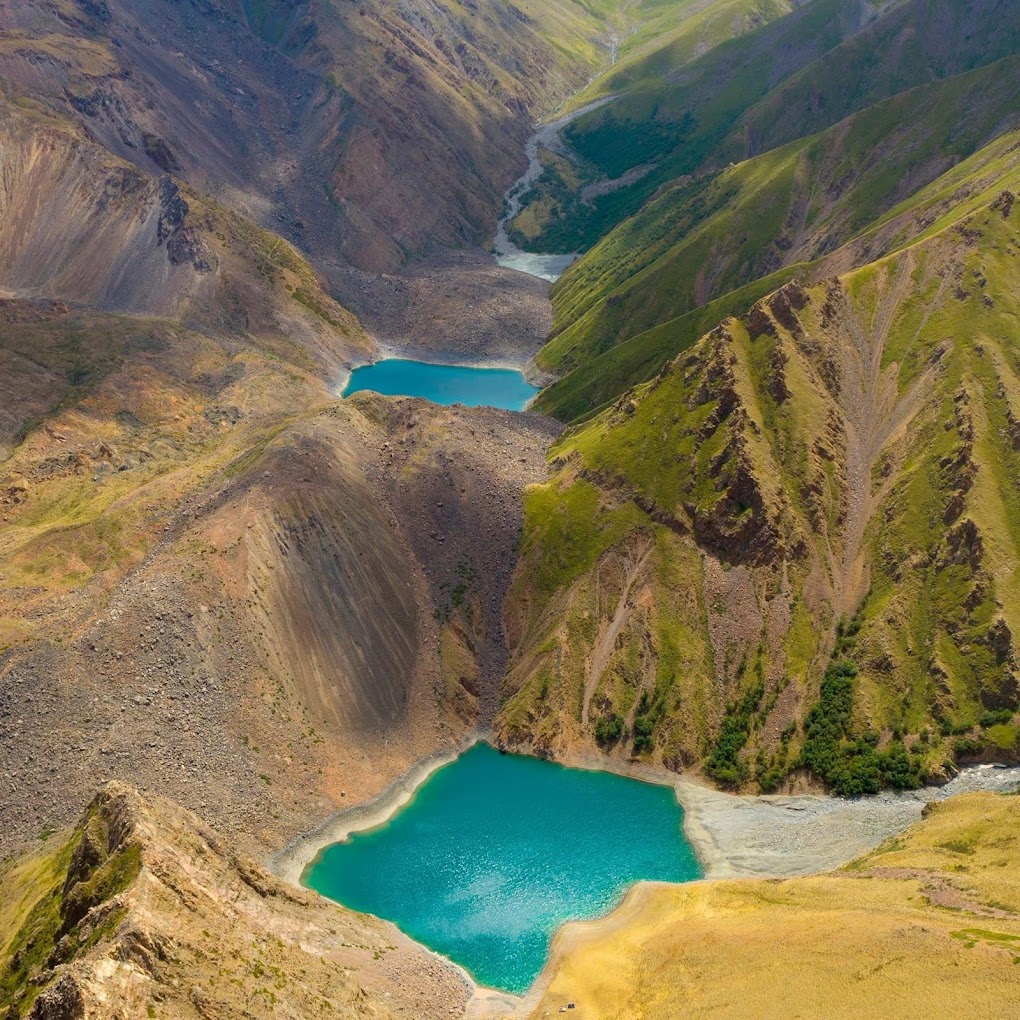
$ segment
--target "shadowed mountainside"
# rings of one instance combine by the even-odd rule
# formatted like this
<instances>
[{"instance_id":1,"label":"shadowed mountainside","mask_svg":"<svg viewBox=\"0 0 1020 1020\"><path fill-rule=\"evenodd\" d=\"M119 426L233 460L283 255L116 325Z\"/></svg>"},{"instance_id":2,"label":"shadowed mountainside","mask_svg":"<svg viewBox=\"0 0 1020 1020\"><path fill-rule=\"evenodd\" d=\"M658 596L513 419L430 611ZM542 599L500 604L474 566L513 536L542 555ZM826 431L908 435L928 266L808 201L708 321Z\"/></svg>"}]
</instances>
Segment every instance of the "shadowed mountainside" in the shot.
<instances>
[{"instance_id":1,"label":"shadowed mountainside","mask_svg":"<svg viewBox=\"0 0 1020 1020\"><path fill-rule=\"evenodd\" d=\"M522 0L518 5L441 0L410 6L390 0L370 3L222 0L56 0L0 5L0 76L7 99L69 117L109 152L151 174L172 173L233 210L282 232L314 256L334 255L372 272L398 269L405 259L432 245L477 245L492 227L534 118L564 98L601 63L604 25L575 0Z\"/></svg>"}]
</instances>

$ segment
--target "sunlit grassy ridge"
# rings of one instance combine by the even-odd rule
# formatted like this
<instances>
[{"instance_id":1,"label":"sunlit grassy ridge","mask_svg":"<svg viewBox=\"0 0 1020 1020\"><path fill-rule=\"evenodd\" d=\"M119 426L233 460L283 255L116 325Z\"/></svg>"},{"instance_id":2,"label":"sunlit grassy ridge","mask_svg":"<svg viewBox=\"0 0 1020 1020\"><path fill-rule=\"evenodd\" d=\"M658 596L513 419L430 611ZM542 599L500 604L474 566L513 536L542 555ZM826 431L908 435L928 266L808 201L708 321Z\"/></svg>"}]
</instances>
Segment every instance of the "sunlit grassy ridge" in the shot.
<instances>
[{"instance_id":1,"label":"sunlit grassy ridge","mask_svg":"<svg viewBox=\"0 0 1020 1020\"><path fill-rule=\"evenodd\" d=\"M0 872L0 1002L13 1016L26 1015L52 974L38 981L43 971L68 962L109 935L121 921L124 913L115 898L131 884L141 867L139 846L131 843L113 848L107 820L92 806L69 837L48 838L45 851L19 859Z\"/></svg>"},{"instance_id":2,"label":"sunlit grassy ridge","mask_svg":"<svg viewBox=\"0 0 1020 1020\"><path fill-rule=\"evenodd\" d=\"M1009 496L1020 483L1015 404L1020 393L1017 286L1020 211L1012 208L1020 174L1003 147L977 162L951 213L938 186L903 214L923 212L924 239L865 267L806 287L793 281L711 331L671 361L660 347L658 373L567 433L552 453L557 472L545 496L531 496L517 587L517 658L502 719L509 738L564 748L576 741L602 742L611 752L657 756L670 765L703 763L721 781L773 788L802 767L840 788L915 782L959 757L1016 755L1018 687L1012 637L1020 626L1015 576L1020 552L1020 519ZM822 676L833 655L853 664L848 714L824 752L808 749L805 719L818 700ZM590 536L585 560L562 561L555 541L570 506L570 532ZM538 576L545 596L536 601L529 579Z\"/></svg>"},{"instance_id":3,"label":"sunlit grassy ridge","mask_svg":"<svg viewBox=\"0 0 1020 1020\"><path fill-rule=\"evenodd\" d=\"M644 168L639 180L597 197L559 195L544 230L529 242L539 250L584 250L645 203L658 189L684 175L711 172L827 128L851 114L915 86L956 75L1016 52L1020 36L993 0L905 0L875 8L824 0L814 0L791 11L781 3L747 5L731 18L723 18L725 4L694 13L688 30L698 39L698 19L718 15L727 32L705 35L693 62L684 47L675 52L667 45L650 56L629 79L623 71L615 89L610 71L605 91L621 93L618 99L571 124L565 133L589 180L620 178L633 168ZM559 194L554 178L547 187Z\"/></svg>"},{"instance_id":4,"label":"sunlit grassy ridge","mask_svg":"<svg viewBox=\"0 0 1020 1020\"><path fill-rule=\"evenodd\" d=\"M575 121L563 134L590 180L620 178L631 168L642 167L646 171L637 182L590 201L562 197L540 235L529 242L536 250L568 251L589 248L602 234L640 207L661 185L719 159L715 156L741 115L768 91L768 87L838 44L850 29L840 4L830 0L816 0L784 18L784 4L738 5L746 11L758 6L777 18L767 25L740 16L724 18L703 46L695 42L693 54L687 49L656 51L632 70L632 79L611 103ZM557 192L555 176L540 182L534 196L540 198L545 188ZM698 13L691 24L691 42L699 38ZM710 6L709 11L724 14L727 4Z\"/></svg>"},{"instance_id":5,"label":"sunlit grassy ridge","mask_svg":"<svg viewBox=\"0 0 1020 1020\"><path fill-rule=\"evenodd\" d=\"M641 87L654 87L662 78L728 39L752 30L789 12L794 6L786 0L647 0L643 3L628 5L626 15L632 24L620 40L616 64L570 102L569 107L579 107L601 96L614 95Z\"/></svg>"},{"instance_id":6,"label":"sunlit grassy ridge","mask_svg":"<svg viewBox=\"0 0 1020 1020\"><path fill-rule=\"evenodd\" d=\"M819 135L791 143L709 177L669 189L601 241L563 280L554 294L558 330L538 358L542 367L561 374L580 367L580 376L543 395L543 406L562 415L561 399L570 401L575 387L586 387L595 371L591 358L671 321L698 312L696 321L705 321L704 307L717 299L725 311L742 311L763 292L762 281L775 274L812 271L806 267L859 235L870 235L887 217L900 216L936 199L925 187L990 142L994 145L963 172L977 184L1000 154L1002 144L991 140L1017 120L1018 58L1012 57L975 71L909 91L861 112ZM911 239L908 231L878 238L847 257L863 263ZM635 376L600 366L597 374L604 386L624 388ZM959 175L943 180L939 193L962 184ZM916 232L925 228L915 219L910 225Z\"/></svg>"}]
</instances>

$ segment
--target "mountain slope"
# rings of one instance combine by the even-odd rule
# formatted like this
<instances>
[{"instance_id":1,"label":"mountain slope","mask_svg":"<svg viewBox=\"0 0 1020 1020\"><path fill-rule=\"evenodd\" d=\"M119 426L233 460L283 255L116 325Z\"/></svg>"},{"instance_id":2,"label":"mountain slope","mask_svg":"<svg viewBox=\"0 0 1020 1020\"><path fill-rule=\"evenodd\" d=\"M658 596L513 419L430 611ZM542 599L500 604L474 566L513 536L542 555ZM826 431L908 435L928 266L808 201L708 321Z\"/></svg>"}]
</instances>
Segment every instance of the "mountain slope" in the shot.
<instances>
[{"instance_id":1,"label":"mountain slope","mask_svg":"<svg viewBox=\"0 0 1020 1020\"><path fill-rule=\"evenodd\" d=\"M702 764L721 781L773 787L802 766L846 792L890 783L912 785L960 756L1016 754L1016 593L1012 592L1020 541L1009 496L1019 481L1010 431L1015 387L1017 213L1014 168L989 191L964 199L918 243L861 269L806 287L791 281L737 319L729 319L553 448L554 480L529 495L512 635L516 656L500 720L507 743L560 755L596 741L618 755L650 755L674 767ZM828 669L834 656L854 664Z\"/></svg>"},{"instance_id":2,"label":"mountain slope","mask_svg":"<svg viewBox=\"0 0 1020 1020\"><path fill-rule=\"evenodd\" d=\"M557 430L552 423L502 412L431 407L416 401L338 400L305 349L278 339L274 346L236 331L200 331L169 320L101 314L50 302L5 301L0 308L3 407L0 422L0 760L7 784L3 846L13 849L48 825L66 825L102 778L116 778L171 794L224 827L253 851L280 845L349 798L372 796L417 758L453 743L485 713L502 659L499 617L522 513L520 490L545 476L544 451Z\"/></svg>"},{"instance_id":3,"label":"mountain slope","mask_svg":"<svg viewBox=\"0 0 1020 1020\"><path fill-rule=\"evenodd\" d=\"M105 311L160 316L220 330L241 331L284 356L332 373L352 358L367 353L371 342L355 318L325 293L323 280L289 243L213 203L168 174L152 176L111 155L68 122L0 103L3 184L0 188L0 287L9 295L77 302Z\"/></svg>"},{"instance_id":4,"label":"mountain slope","mask_svg":"<svg viewBox=\"0 0 1020 1020\"><path fill-rule=\"evenodd\" d=\"M342 1017L448 1016L454 1004L462 1006L469 991L460 976L381 921L351 912L284 884L232 850L228 842L186 811L162 799L145 800L128 787L112 783L90 803L74 832L49 839L44 849L4 867L0 881L0 1005L14 1016L42 1017L205 1016L297 1016L326 1011Z\"/></svg>"},{"instance_id":5,"label":"mountain slope","mask_svg":"<svg viewBox=\"0 0 1020 1020\"><path fill-rule=\"evenodd\" d=\"M990 146L967 171L975 178L1002 148L996 140L1017 125L1018 58L1012 57L972 72L906 92L851 117L827 131L745 161L711 177L667 189L599 243L566 276L553 294L556 319L553 336L536 360L542 370L562 374L580 366L591 376L593 356L777 273L796 267L803 274L825 274L873 259L884 251L874 243L849 249L816 267L808 267L869 230L889 212L923 190L957 163ZM544 407L557 408L555 387L542 397ZM885 233L886 246L908 241L902 233L894 240ZM612 373L601 372L604 382L612 385Z\"/></svg>"},{"instance_id":6,"label":"mountain slope","mask_svg":"<svg viewBox=\"0 0 1020 1020\"><path fill-rule=\"evenodd\" d=\"M879 5L813 0L790 13L712 49L691 64L673 67L625 92L619 99L575 121L564 134L583 166L586 181L610 178L623 184L604 195L581 193L559 204L559 212L530 243L540 250L584 250L647 201L662 186L690 174L700 177L825 129L856 112L913 87L959 74L1016 52L1020 41L1010 7L1001 0L907 0Z\"/></svg>"},{"instance_id":7,"label":"mountain slope","mask_svg":"<svg viewBox=\"0 0 1020 1020\"><path fill-rule=\"evenodd\" d=\"M575 0L464 3L447 0L409 6L390 0L364 5L340 2L216 0L100 0L34 1L0 7L0 73L8 99L37 105L74 120L99 144L148 173L172 173L239 213L285 232L313 256L339 255L346 261L374 272L398 269L405 259L435 244L477 244L491 228L534 118L563 98L601 63L605 25Z\"/></svg>"}]
</instances>

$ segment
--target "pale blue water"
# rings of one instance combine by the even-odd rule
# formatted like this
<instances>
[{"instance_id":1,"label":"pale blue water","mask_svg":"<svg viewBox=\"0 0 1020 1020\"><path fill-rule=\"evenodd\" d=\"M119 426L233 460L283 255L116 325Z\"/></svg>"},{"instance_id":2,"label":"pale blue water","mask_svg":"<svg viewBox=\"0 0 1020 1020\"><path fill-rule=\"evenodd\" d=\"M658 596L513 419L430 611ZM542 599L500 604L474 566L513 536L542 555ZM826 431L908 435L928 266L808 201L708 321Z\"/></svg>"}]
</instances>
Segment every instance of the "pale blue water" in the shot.
<instances>
[{"instance_id":1,"label":"pale blue water","mask_svg":"<svg viewBox=\"0 0 1020 1020\"><path fill-rule=\"evenodd\" d=\"M553 933L564 921L602 916L614 907L631 884L642 879L682 882L701 877L697 859L682 833L682 813L670 788L646 784L606 773L571 769L532 758L502 754L480 743L428 779L409 804L381 827L360 833L326 849L304 875L305 885L347 906L391 920L407 934L465 967L481 985L518 993L528 989L545 962Z\"/></svg>"},{"instance_id":2,"label":"pale blue water","mask_svg":"<svg viewBox=\"0 0 1020 1020\"><path fill-rule=\"evenodd\" d=\"M490 406L520 412L538 391L538 387L530 385L520 371L436 364L403 359L387 359L354 369L342 396L347 396L363 390L371 390L385 395L419 397L442 405L461 404L468 406Z\"/></svg>"},{"instance_id":3,"label":"pale blue water","mask_svg":"<svg viewBox=\"0 0 1020 1020\"><path fill-rule=\"evenodd\" d=\"M543 279L551 283L557 281L565 271L577 258L577 254L540 254L517 251L511 254L497 255L496 261L499 265Z\"/></svg>"}]
</instances>

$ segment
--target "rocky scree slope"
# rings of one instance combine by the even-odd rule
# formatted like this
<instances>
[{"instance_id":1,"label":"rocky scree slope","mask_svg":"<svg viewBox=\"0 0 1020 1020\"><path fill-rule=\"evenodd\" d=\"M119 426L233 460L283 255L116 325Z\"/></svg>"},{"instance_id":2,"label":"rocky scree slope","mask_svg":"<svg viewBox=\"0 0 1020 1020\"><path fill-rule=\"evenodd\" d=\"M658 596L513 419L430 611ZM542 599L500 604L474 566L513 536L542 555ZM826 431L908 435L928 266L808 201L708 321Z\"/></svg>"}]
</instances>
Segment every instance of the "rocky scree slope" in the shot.
<instances>
[{"instance_id":1,"label":"rocky scree slope","mask_svg":"<svg viewBox=\"0 0 1020 1020\"><path fill-rule=\"evenodd\" d=\"M492 221L533 113L599 61L602 23L574 4L287 4L58 2L0 5L0 363L0 720L5 852L73 818L101 780L117 778L174 795L260 855L346 803L376 793L417 758L449 745L495 713L503 644L501 614L522 519L521 489L547 476L543 453L559 426L525 416L429 407L413 401L338 401L331 389L341 371L373 350L373 341L308 259L328 249L356 266L393 267L430 244L465 242Z\"/></svg>"},{"instance_id":2,"label":"rocky scree slope","mask_svg":"<svg viewBox=\"0 0 1020 1020\"><path fill-rule=\"evenodd\" d=\"M522 519L521 490L546 477L545 449L558 430L544 421L490 410L440 409L416 401L336 400L302 348L264 347L239 335L200 332L166 320L106 315L50 302L6 301L0 309L0 356L5 364L0 473L0 745L5 851L22 845L46 828L69 823L102 779L117 778L170 795L205 815L256 854L275 849L342 804L375 794L417 758L456 741L487 712L502 640L500 612Z\"/></svg>"},{"instance_id":3,"label":"rocky scree slope","mask_svg":"<svg viewBox=\"0 0 1020 1020\"><path fill-rule=\"evenodd\" d=\"M151 176L105 151L73 124L0 102L3 173L0 200L0 286L8 295L79 303L103 311L132 313L178 320L193 326L232 334L312 370L332 375L344 364L367 354L372 343L356 319L325 292L323 280L288 242L212 202L170 175Z\"/></svg>"}]
</instances>

